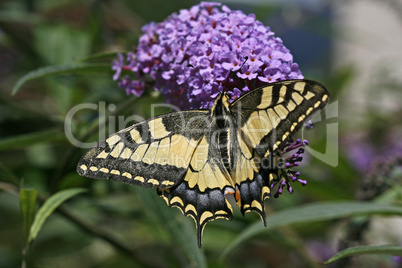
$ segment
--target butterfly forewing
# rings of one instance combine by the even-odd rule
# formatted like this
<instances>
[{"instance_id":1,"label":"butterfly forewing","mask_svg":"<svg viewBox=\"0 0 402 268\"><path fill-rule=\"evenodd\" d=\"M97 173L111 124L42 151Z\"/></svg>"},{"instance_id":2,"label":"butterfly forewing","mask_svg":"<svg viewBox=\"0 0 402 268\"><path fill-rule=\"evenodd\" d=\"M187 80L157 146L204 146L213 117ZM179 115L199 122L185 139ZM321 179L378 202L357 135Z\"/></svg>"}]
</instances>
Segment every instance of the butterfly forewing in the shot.
<instances>
[{"instance_id":1,"label":"butterfly forewing","mask_svg":"<svg viewBox=\"0 0 402 268\"><path fill-rule=\"evenodd\" d=\"M204 135L204 129L208 128L210 123L207 111L186 111L177 113L173 113L158 117L139 123L115 133L105 140L101 142L87 153L83 157L77 166L77 170L80 175L98 179L105 179L119 181L131 184L135 184L146 187L158 187L162 189L172 187L181 181L187 172L188 166L192 157L193 153L196 149L199 142Z\"/></svg>"},{"instance_id":2,"label":"butterfly forewing","mask_svg":"<svg viewBox=\"0 0 402 268\"><path fill-rule=\"evenodd\" d=\"M231 109L235 115L241 118L239 125L239 129L248 145L255 149L260 157L267 157L271 154L275 154L292 135L299 130L313 113L325 107L329 100L329 95L325 88L317 82L309 80L292 80L274 83L254 90L240 98L231 105Z\"/></svg>"},{"instance_id":3,"label":"butterfly forewing","mask_svg":"<svg viewBox=\"0 0 402 268\"><path fill-rule=\"evenodd\" d=\"M249 211L257 211L265 223L264 205L262 201L269 196L271 182L277 178L278 172L274 158L278 152L295 132L300 129L310 116L315 112L325 107L329 100L329 94L321 84L308 80L293 80L274 83L254 90L235 101L230 107L234 118L239 118L237 122L238 140L238 148L232 149L238 151L234 179L239 195L237 202L243 214Z\"/></svg>"}]
</instances>

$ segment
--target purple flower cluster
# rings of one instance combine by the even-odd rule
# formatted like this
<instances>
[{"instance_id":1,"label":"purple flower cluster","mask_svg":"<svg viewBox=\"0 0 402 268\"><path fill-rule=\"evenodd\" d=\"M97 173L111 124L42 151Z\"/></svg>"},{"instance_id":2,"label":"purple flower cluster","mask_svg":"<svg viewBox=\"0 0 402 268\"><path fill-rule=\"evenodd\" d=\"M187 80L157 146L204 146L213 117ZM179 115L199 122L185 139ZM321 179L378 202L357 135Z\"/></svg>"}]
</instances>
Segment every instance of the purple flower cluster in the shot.
<instances>
[{"instance_id":1,"label":"purple flower cluster","mask_svg":"<svg viewBox=\"0 0 402 268\"><path fill-rule=\"evenodd\" d=\"M342 139L342 145L345 149L346 155L353 166L362 173L369 172L371 168L375 167L375 164L379 162L392 162L394 158L402 158L402 141L398 129L384 129L376 143L371 137L375 135L367 131L348 133L348 135Z\"/></svg>"},{"instance_id":2,"label":"purple flower cluster","mask_svg":"<svg viewBox=\"0 0 402 268\"><path fill-rule=\"evenodd\" d=\"M253 14L247 15L240 11L233 11L219 3L203 2L190 8L173 14L161 23L151 23L143 27L143 33L135 52L127 54L125 60L121 54L118 60L113 63L113 68L116 72L113 78L119 81L119 86L126 90L127 94L134 94L140 96L146 89L151 88L161 91L167 102L175 105L182 109L197 108L210 108L219 92L227 91L232 97L232 101L251 89L261 86L266 83L283 80L303 78L297 64L293 62L293 57L280 38L274 36L273 32L256 19ZM122 69L134 72L131 76L120 77Z\"/></svg>"},{"instance_id":3,"label":"purple flower cluster","mask_svg":"<svg viewBox=\"0 0 402 268\"><path fill-rule=\"evenodd\" d=\"M280 171L281 173L277 181L274 181L271 186L271 189L278 185L276 192L274 195L275 198L278 198L282 193L285 185L289 193L293 194L293 189L290 182L299 182L303 186L307 185L307 181L299 178L301 172L295 172L292 168L298 166L303 159L304 148L303 147L309 144L307 140L302 140L298 139L293 142L287 142L285 146L281 151L281 155L297 150L298 151L288 156L285 160L284 167Z\"/></svg>"}]
</instances>

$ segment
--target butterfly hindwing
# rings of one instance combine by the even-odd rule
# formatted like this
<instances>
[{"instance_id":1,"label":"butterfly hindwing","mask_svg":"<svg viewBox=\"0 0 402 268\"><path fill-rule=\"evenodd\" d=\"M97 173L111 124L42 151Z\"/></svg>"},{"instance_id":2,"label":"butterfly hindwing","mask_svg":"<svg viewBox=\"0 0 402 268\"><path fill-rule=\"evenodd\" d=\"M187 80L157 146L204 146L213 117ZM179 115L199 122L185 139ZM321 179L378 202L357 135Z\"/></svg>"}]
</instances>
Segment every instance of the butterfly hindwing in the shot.
<instances>
[{"instance_id":1,"label":"butterfly hindwing","mask_svg":"<svg viewBox=\"0 0 402 268\"><path fill-rule=\"evenodd\" d=\"M197 228L197 233L199 246L201 247L201 236L206 223L218 218L232 219L232 208L230 204L224 196L226 188L233 188L229 175L222 170L222 163L219 161L221 157L216 149L211 141L213 133L212 127L200 141L197 146L190 161L187 172L182 182L176 186L166 191L160 193L170 207L178 207L184 215L189 215L195 220Z\"/></svg>"},{"instance_id":2,"label":"butterfly hindwing","mask_svg":"<svg viewBox=\"0 0 402 268\"><path fill-rule=\"evenodd\" d=\"M207 222L220 218L231 220L232 218L232 208L230 204L226 199L223 192L218 189L209 189L203 192L201 192L196 189L191 189L186 182L182 182L168 191L159 191L159 193L170 207L178 207L184 215L192 217L196 223L198 244L201 248L202 234L203 230Z\"/></svg>"},{"instance_id":3,"label":"butterfly hindwing","mask_svg":"<svg viewBox=\"0 0 402 268\"><path fill-rule=\"evenodd\" d=\"M270 185L269 176L262 176L260 173L260 166L262 159L258 156L253 148L247 145L247 143L241 136L239 131L238 134L237 138L239 146L238 147L234 165L234 173L232 176L236 183L235 185L236 191L235 197L240 210L243 215L248 212L253 211L258 212L265 225L265 218L264 199L270 196Z\"/></svg>"},{"instance_id":4,"label":"butterfly hindwing","mask_svg":"<svg viewBox=\"0 0 402 268\"><path fill-rule=\"evenodd\" d=\"M77 170L80 175L98 179L105 179L119 181L130 184L134 184L146 187L158 187L163 189L174 186L182 180L187 171L192 155L203 135L204 130L210 124L206 111L198 110L200 111L187 111L168 114L135 124L112 135L108 138L97 145L84 155L78 165Z\"/></svg>"}]
</instances>

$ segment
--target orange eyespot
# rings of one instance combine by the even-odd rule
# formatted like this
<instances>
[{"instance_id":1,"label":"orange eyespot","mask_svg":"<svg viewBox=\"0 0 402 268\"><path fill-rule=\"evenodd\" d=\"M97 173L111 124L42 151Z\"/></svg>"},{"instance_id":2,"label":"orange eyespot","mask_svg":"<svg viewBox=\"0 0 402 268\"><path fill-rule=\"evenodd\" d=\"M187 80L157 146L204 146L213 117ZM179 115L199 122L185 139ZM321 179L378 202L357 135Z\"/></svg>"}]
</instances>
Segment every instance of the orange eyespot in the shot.
<instances>
[{"instance_id":1,"label":"orange eyespot","mask_svg":"<svg viewBox=\"0 0 402 268\"><path fill-rule=\"evenodd\" d=\"M237 203L240 199L240 193L238 189L236 189L235 195L235 199Z\"/></svg>"}]
</instances>

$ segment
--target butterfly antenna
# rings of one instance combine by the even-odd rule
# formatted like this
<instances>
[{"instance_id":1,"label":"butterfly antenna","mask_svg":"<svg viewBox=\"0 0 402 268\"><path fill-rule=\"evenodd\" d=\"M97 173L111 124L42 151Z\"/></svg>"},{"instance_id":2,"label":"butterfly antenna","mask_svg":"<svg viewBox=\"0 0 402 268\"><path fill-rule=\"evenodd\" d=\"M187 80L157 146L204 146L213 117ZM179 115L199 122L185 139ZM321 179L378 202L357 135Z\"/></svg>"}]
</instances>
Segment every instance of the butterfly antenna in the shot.
<instances>
[{"instance_id":1,"label":"butterfly antenna","mask_svg":"<svg viewBox=\"0 0 402 268\"><path fill-rule=\"evenodd\" d=\"M205 78L200 72L201 71L197 70L197 68L191 64L186 65L189 67L195 68L193 69L202 77L204 81L211 85L213 84Z\"/></svg>"},{"instance_id":2,"label":"butterfly antenna","mask_svg":"<svg viewBox=\"0 0 402 268\"><path fill-rule=\"evenodd\" d=\"M239 70L242 68L247 61L248 60L248 56L245 56L244 61L240 67Z\"/></svg>"},{"instance_id":3,"label":"butterfly antenna","mask_svg":"<svg viewBox=\"0 0 402 268\"><path fill-rule=\"evenodd\" d=\"M200 71L195 68L192 64L189 64L186 66L190 67L194 68L194 69L203 79L203 80L212 86L213 86L212 83L213 82L208 81L200 72Z\"/></svg>"}]
</instances>

